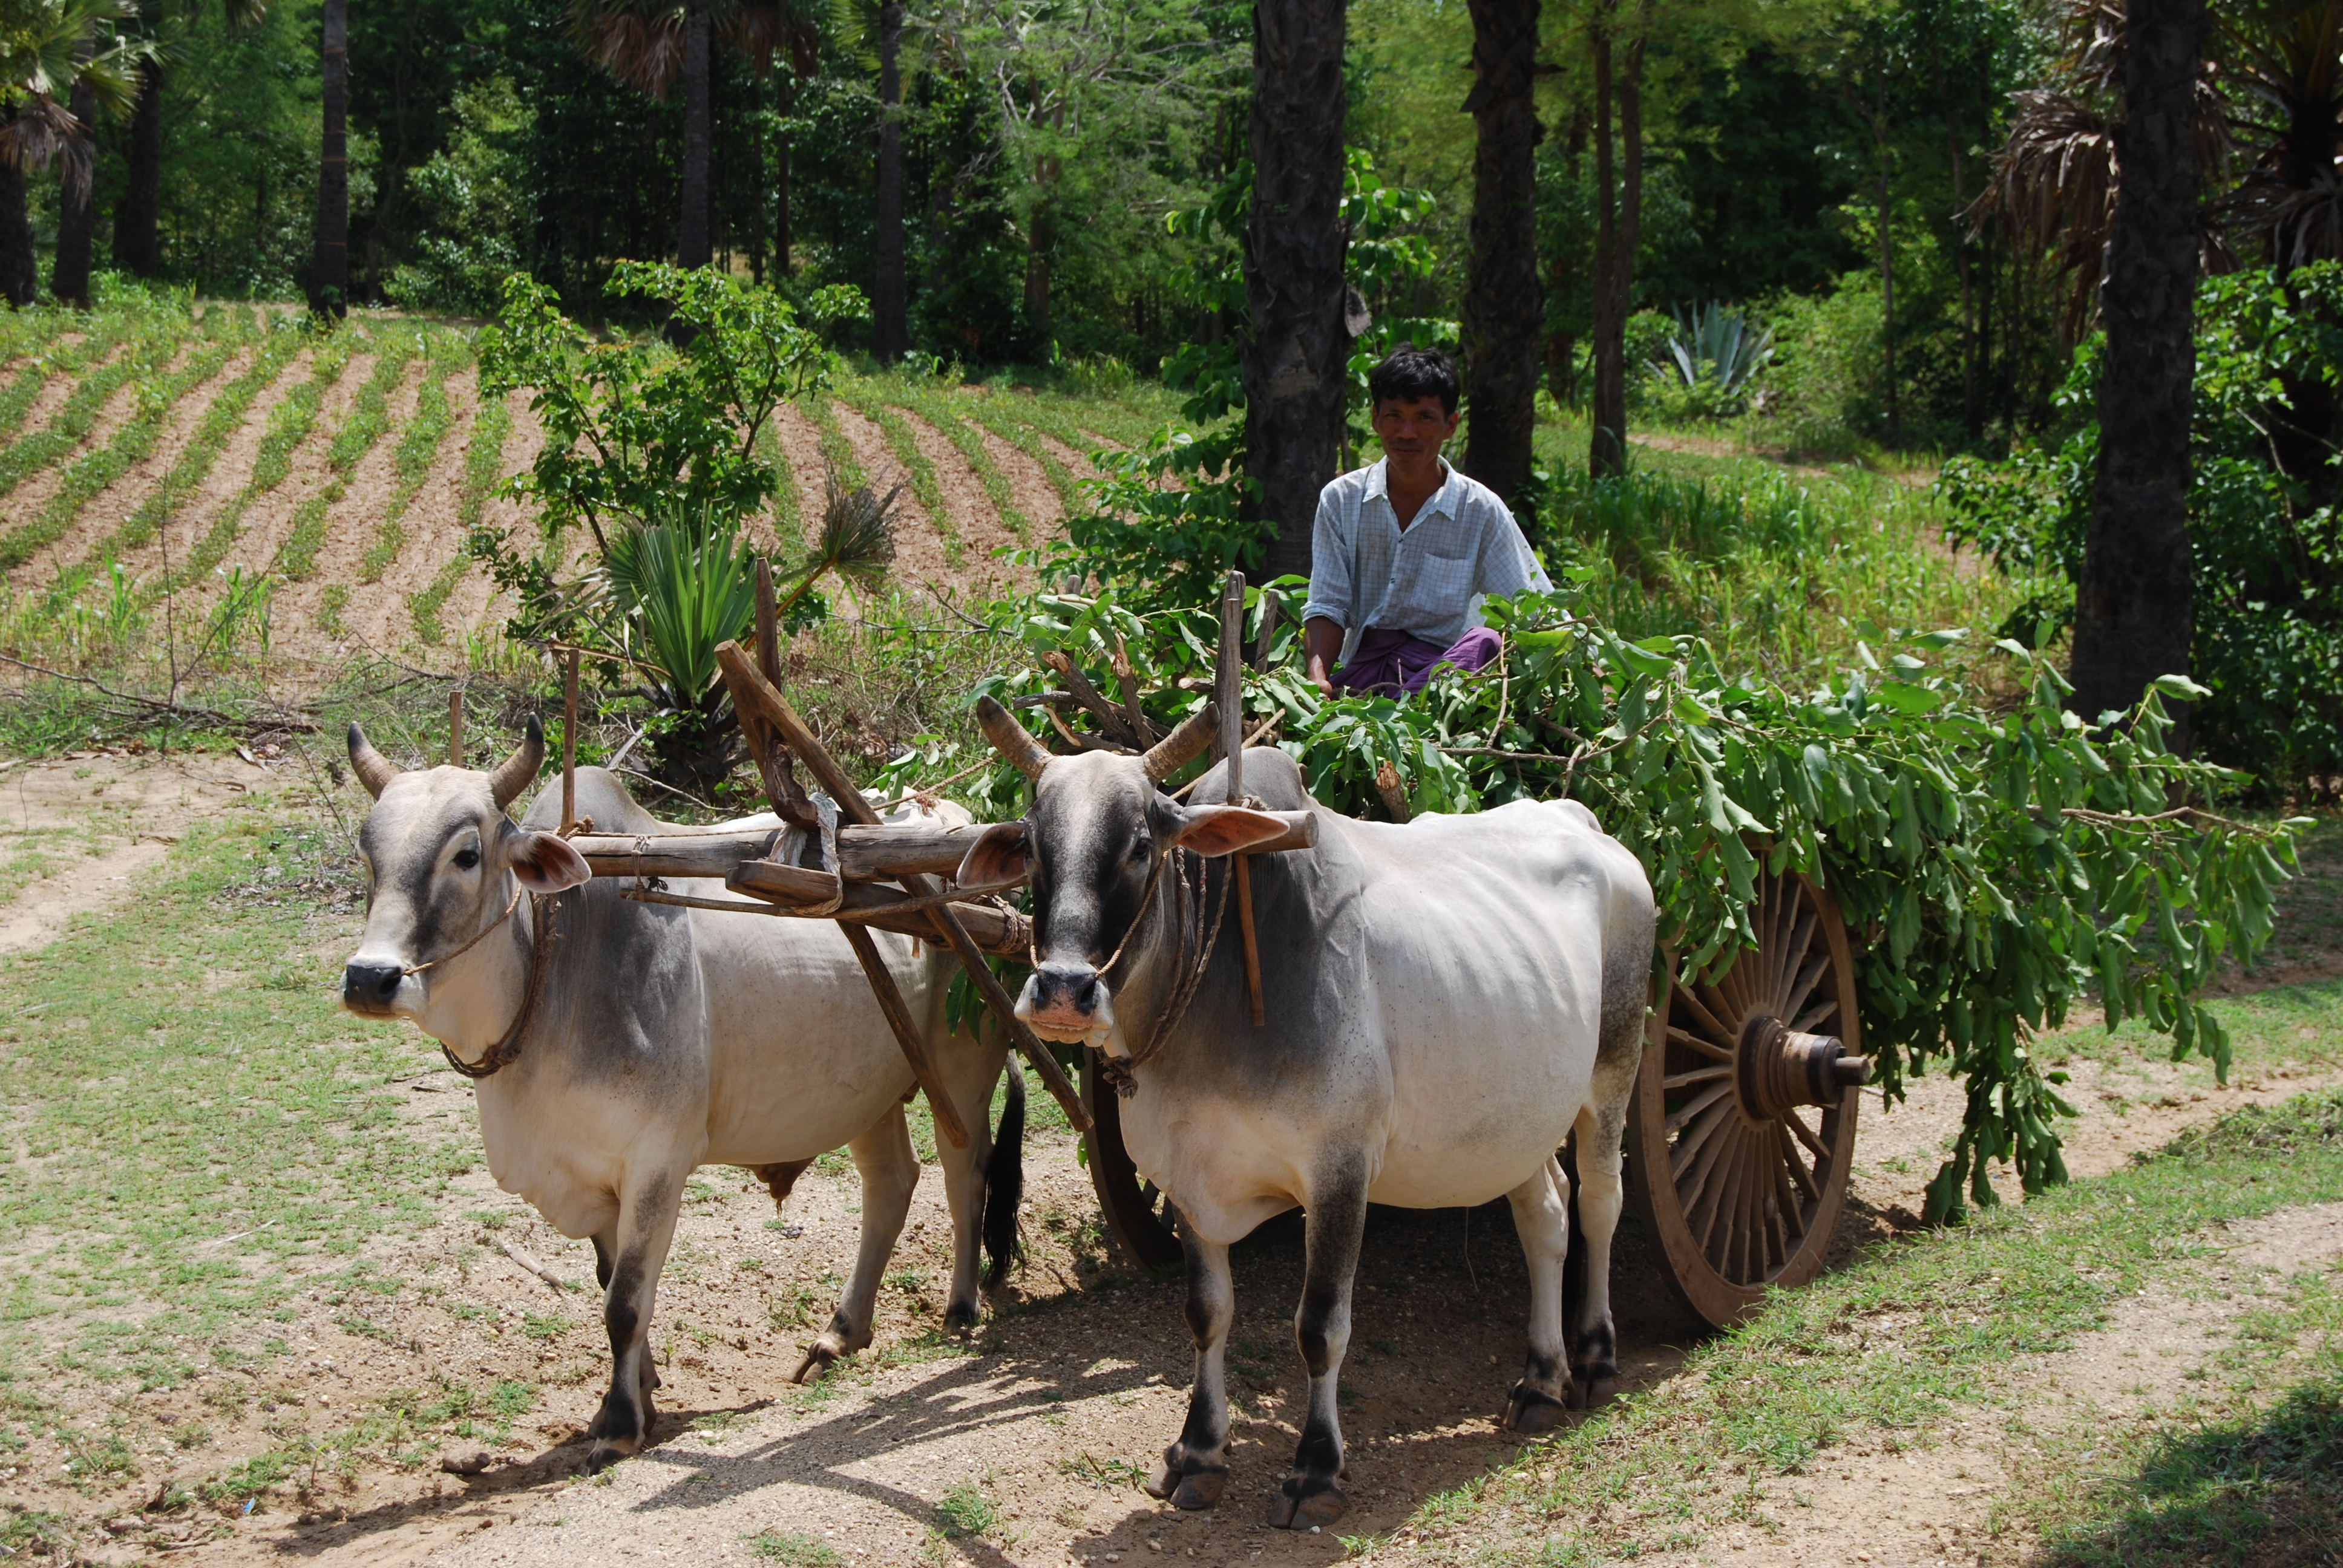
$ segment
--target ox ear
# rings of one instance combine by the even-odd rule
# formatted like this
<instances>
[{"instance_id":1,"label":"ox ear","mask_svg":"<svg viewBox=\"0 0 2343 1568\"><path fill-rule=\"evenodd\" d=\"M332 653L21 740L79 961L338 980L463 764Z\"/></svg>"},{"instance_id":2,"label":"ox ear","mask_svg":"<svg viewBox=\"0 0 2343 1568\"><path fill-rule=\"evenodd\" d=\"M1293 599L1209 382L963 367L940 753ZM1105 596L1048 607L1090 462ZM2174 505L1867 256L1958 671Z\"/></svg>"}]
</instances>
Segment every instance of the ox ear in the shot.
<instances>
[{"instance_id":1,"label":"ox ear","mask_svg":"<svg viewBox=\"0 0 2343 1568\"><path fill-rule=\"evenodd\" d=\"M592 879L592 868L569 842L554 833L519 829L508 836L507 846L507 864L528 892L547 895L558 893Z\"/></svg>"},{"instance_id":2,"label":"ox ear","mask_svg":"<svg viewBox=\"0 0 2343 1568\"><path fill-rule=\"evenodd\" d=\"M1026 822L1019 820L987 825L965 856L954 878L960 888L1014 886L1031 876L1031 859Z\"/></svg>"},{"instance_id":3,"label":"ox ear","mask_svg":"<svg viewBox=\"0 0 2343 1568\"><path fill-rule=\"evenodd\" d=\"M1185 808L1175 844L1205 858L1226 856L1283 835L1288 824L1273 815L1240 807L1207 805Z\"/></svg>"}]
</instances>

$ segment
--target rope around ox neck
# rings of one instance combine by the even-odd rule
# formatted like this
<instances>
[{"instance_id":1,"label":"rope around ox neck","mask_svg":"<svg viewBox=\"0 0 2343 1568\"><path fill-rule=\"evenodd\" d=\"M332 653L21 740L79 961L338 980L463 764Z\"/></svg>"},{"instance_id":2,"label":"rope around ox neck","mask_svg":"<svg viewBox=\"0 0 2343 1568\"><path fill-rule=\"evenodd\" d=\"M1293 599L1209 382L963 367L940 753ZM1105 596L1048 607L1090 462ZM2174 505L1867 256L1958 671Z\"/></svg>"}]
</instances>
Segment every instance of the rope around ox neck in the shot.
<instances>
[{"instance_id":1,"label":"rope around ox neck","mask_svg":"<svg viewBox=\"0 0 2343 1568\"><path fill-rule=\"evenodd\" d=\"M438 1042L450 1067L460 1075L475 1081L493 1075L518 1057L519 1042L540 1000L549 971L552 948L556 939L554 927L558 894L531 896L534 930L530 939L529 973L521 1006L507 1030L477 1063L465 1060L444 1040ZM517 908L523 890L517 884L513 898L498 919L457 950L427 963L407 969L406 973L416 973L461 955L508 919Z\"/></svg>"}]
</instances>

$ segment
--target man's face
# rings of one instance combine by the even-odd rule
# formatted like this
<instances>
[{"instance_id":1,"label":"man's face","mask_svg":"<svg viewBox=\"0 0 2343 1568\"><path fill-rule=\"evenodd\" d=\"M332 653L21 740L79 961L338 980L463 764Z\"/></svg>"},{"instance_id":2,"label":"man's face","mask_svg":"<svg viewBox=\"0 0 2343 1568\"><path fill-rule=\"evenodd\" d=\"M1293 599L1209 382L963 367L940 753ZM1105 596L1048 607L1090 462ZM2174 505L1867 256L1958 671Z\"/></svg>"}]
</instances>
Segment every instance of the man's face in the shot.
<instances>
[{"instance_id":1,"label":"man's face","mask_svg":"<svg viewBox=\"0 0 2343 1568\"><path fill-rule=\"evenodd\" d=\"M1412 399L1386 398L1374 404L1373 426L1385 454L1405 459L1436 457L1444 442L1455 434L1460 416L1444 410L1438 397Z\"/></svg>"}]
</instances>

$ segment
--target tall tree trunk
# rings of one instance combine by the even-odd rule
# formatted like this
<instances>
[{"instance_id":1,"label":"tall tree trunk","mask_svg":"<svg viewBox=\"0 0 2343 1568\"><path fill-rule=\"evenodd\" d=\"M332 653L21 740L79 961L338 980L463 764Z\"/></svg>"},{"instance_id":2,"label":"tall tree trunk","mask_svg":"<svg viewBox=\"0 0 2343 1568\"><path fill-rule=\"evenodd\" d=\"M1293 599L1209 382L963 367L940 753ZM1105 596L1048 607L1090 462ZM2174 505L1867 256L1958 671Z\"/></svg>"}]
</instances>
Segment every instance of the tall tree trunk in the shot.
<instances>
[{"instance_id":1,"label":"tall tree trunk","mask_svg":"<svg viewBox=\"0 0 2343 1568\"><path fill-rule=\"evenodd\" d=\"M1891 150L1885 105L1886 66L1882 61L1877 85L1877 102L1872 120L1878 156L1875 182L1875 213L1883 295L1883 322L1882 341L1886 423L1891 436L1900 428L1897 375L1896 369L1896 325L1891 220L1890 165Z\"/></svg>"},{"instance_id":2,"label":"tall tree trunk","mask_svg":"<svg viewBox=\"0 0 2343 1568\"><path fill-rule=\"evenodd\" d=\"M1964 428L1973 440L1982 434L1982 415L1978 398L1977 350L1977 311L1967 228L1956 219L1953 233L1953 254L1961 297L1962 400ZM1951 93L1951 74L1938 65L1941 111L1946 128L1954 214L1964 214L1966 206L1964 174L1965 155Z\"/></svg>"},{"instance_id":3,"label":"tall tree trunk","mask_svg":"<svg viewBox=\"0 0 2343 1568\"><path fill-rule=\"evenodd\" d=\"M1544 309L1537 267L1534 150L1541 135L1532 97L1538 48L1539 0L1468 0L1475 34L1472 61L1478 79L1463 107L1475 117L1474 203L1470 227L1471 256L1462 321L1471 423L1463 467L1516 508L1525 499L1531 477L1540 340Z\"/></svg>"},{"instance_id":4,"label":"tall tree trunk","mask_svg":"<svg viewBox=\"0 0 2343 1568\"><path fill-rule=\"evenodd\" d=\"M1624 61L1614 61L1615 9L1607 3L1598 15L1594 43L1598 216L1593 340L1594 373L1590 473L1597 477L1624 476L1627 466L1624 327L1632 305L1634 261L1639 236L1643 146L1639 88L1649 22L1648 3L1639 5L1632 36L1626 40ZM1610 132L1614 85L1618 101L1620 142L1615 182Z\"/></svg>"},{"instance_id":5,"label":"tall tree trunk","mask_svg":"<svg viewBox=\"0 0 2343 1568\"><path fill-rule=\"evenodd\" d=\"M161 176L163 66L151 58L142 64L129 136L126 188L116 215L113 248L115 267L146 279L161 276L158 231Z\"/></svg>"},{"instance_id":6,"label":"tall tree trunk","mask_svg":"<svg viewBox=\"0 0 2343 1568\"><path fill-rule=\"evenodd\" d=\"M2120 73L2123 119L2114 134L2122 177L2117 193L2100 297L2107 345L2098 389L2099 455L2077 601L2072 667L2073 707L2086 720L2132 706L2155 677L2189 670L2193 574L2187 521L2194 363L2193 302L2198 259L2194 100L2207 25L2205 0L2131 0L2123 29ZM2177 740L2186 745L2188 726L2184 708Z\"/></svg>"},{"instance_id":7,"label":"tall tree trunk","mask_svg":"<svg viewBox=\"0 0 2343 1568\"><path fill-rule=\"evenodd\" d=\"M1029 221L1023 297L1024 311L1030 327L1046 337L1050 329L1051 293L1050 253L1051 241L1047 206L1037 209Z\"/></svg>"},{"instance_id":8,"label":"tall tree trunk","mask_svg":"<svg viewBox=\"0 0 2343 1568\"><path fill-rule=\"evenodd\" d=\"M24 169L9 157L0 156L0 297L19 309L34 304L38 291L37 263L27 204L26 176ZM17 117L12 108L5 116L9 122Z\"/></svg>"},{"instance_id":9,"label":"tall tree trunk","mask_svg":"<svg viewBox=\"0 0 2343 1568\"><path fill-rule=\"evenodd\" d=\"M791 206L792 165L792 138L785 125L779 133L776 171L775 228L773 245L775 272L779 278L790 277L793 235ZM781 73L779 94L781 117L785 122L793 118L797 80L794 68Z\"/></svg>"},{"instance_id":10,"label":"tall tree trunk","mask_svg":"<svg viewBox=\"0 0 2343 1568\"><path fill-rule=\"evenodd\" d=\"M86 169L78 180L69 166L61 174L59 195L59 226L50 288L55 298L86 308L88 304L94 225L94 186ZM94 133L96 112L95 90L86 79L76 78L70 95L69 107L87 136ZM79 57L86 60L90 45L85 44Z\"/></svg>"},{"instance_id":11,"label":"tall tree trunk","mask_svg":"<svg viewBox=\"0 0 2343 1568\"><path fill-rule=\"evenodd\" d=\"M687 269L706 268L711 258L710 219L710 25L709 0L686 0L683 61L684 109L681 207L678 250L679 265Z\"/></svg>"},{"instance_id":12,"label":"tall tree trunk","mask_svg":"<svg viewBox=\"0 0 2343 1568\"><path fill-rule=\"evenodd\" d=\"M765 190L766 163L761 114L750 121L749 257L753 283L759 286L764 286L766 272L767 208ZM761 100L762 82L757 88Z\"/></svg>"},{"instance_id":13,"label":"tall tree trunk","mask_svg":"<svg viewBox=\"0 0 2343 1568\"><path fill-rule=\"evenodd\" d=\"M1246 397L1246 473L1259 492L1247 499L1249 513L1274 526L1263 569L1271 576L1309 573L1318 493L1335 475L1340 452L1350 339L1345 309L1347 235L1343 222L1346 0L1255 0L1253 84L1247 138L1255 175L1242 260L1252 326L1240 359Z\"/></svg>"},{"instance_id":14,"label":"tall tree trunk","mask_svg":"<svg viewBox=\"0 0 2343 1568\"><path fill-rule=\"evenodd\" d=\"M874 349L881 364L896 363L908 351L909 342L902 206L902 176L900 109L901 91L899 57L904 15L901 0L882 0L880 10L880 112L876 226L876 284L873 301Z\"/></svg>"},{"instance_id":15,"label":"tall tree trunk","mask_svg":"<svg viewBox=\"0 0 2343 1568\"><path fill-rule=\"evenodd\" d=\"M348 202L346 126L347 92L347 0L324 0L322 27L323 130L315 247L307 299L313 311L340 316L347 312Z\"/></svg>"}]
</instances>

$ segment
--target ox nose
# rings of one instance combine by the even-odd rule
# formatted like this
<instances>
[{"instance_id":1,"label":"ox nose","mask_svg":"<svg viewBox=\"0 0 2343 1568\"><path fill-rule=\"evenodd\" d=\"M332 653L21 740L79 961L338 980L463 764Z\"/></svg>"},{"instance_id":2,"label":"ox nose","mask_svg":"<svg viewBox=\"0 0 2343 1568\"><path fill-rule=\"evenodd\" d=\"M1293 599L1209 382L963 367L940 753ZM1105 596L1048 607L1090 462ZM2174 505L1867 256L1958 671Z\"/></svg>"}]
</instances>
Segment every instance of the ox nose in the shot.
<instances>
[{"instance_id":1,"label":"ox nose","mask_svg":"<svg viewBox=\"0 0 2343 1568\"><path fill-rule=\"evenodd\" d=\"M371 1010L389 1007L406 973L400 966L352 962L346 965L344 992L345 1004L354 1009Z\"/></svg>"},{"instance_id":2,"label":"ox nose","mask_svg":"<svg viewBox=\"0 0 2343 1568\"><path fill-rule=\"evenodd\" d=\"M1091 966L1045 962L1037 969L1035 978L1035 1010L1046 1013L1071 1013L1087 1019L1098 1010L1101 979Z\"/></svg>"}]
</instances>

